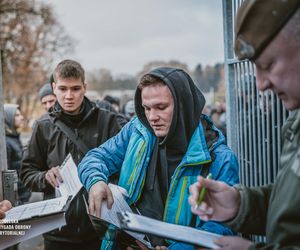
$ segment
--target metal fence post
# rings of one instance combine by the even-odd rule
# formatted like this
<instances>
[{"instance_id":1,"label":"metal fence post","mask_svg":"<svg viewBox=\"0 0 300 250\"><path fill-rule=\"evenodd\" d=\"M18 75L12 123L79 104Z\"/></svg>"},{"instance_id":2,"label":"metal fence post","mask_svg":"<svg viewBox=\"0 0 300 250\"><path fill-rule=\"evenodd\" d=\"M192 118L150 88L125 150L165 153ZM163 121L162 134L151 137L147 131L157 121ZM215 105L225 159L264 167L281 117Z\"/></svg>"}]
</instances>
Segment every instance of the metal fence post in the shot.
<instances>
[{"instance_id":1,"label":"metal fence post","mask_svg":"<svg viewBox=\"0 0 300 250\"><path fill-rule=\"evenodd\" d=\"M6 148L5 135L4 116L4 105L3 99L4 101L3 94L3 90L2 71L2 52L0 49L0 185L0 201L3 200L3 192L2 173L3 171L7 170L7 155Z\"/></svg>"},{"instance_id":2,"label":"metal fence post","mask_svg":"<svg viewBox=\"0 0 300 250\"><path fill-rule=\"evenodd\" d=\"M223 0L223 19L224 41L224 52L225 62L224 67L225 75L226 97L226 123L228 139L228 144L236 154L238 149L237 140L237 128L236 115L235 117L236 111L236 99L234 79L234 68L230 61L234 54L233 51L233 39L229 39L233 37L233 23L232 25L233 20L232 5L232 1Z\"/></svg>"}]
</instances>

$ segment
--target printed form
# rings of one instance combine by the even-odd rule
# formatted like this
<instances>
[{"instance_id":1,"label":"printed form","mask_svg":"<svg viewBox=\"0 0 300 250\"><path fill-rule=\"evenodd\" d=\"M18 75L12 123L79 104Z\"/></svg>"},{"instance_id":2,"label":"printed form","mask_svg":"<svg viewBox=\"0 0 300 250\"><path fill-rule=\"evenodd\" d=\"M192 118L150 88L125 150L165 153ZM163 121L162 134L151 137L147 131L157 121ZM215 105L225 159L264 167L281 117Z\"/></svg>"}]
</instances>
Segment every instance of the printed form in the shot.
<instances>
[{"instance_id":1,"label":"printed form","mask_svg":"<svg viewBox=\"0 0 300 250\"><path fill-rule=\"evenodd\" d=\"M127 191L123 188L119 186L112 184L108 185L112 192L114 201L112 208L110 209L107 208L107 202L103 200L101 207L101 216L100 218L110 223L115 225L119 228L121 228L121 225L118 218L117 214L121 212L126 212L124 211L132 212L131 208L129 206L124 198L124 195L126 198L127 194ZM141 241L143 241L145 235L143 234L126 231L126 232L135 238Z\"/></svg>"},{"instance_id":2,"label":"printed form","mask_svg":"<svg viewBox=\"0 0 300 250\"><path fill-rule=\"evenodd\" d=\"M14 207L6 213L5 220L16 220L20 221L32 218L33 217L37 217L61 212L66 204L69 197L65 196L61 197L42 201L31 203L24 205Z\"/></svg>"},{"instance_id":3,"label":"printed form","mask_svg":"<svg viewBox=\"0 0 300 250\"><path fill-rule=\"evenodd\" d=\"M59 168L59 171L63 181L59 186L56 191L58 190L60 194L60 196L67 196L72 195L72 199L77 194L80 189L81 189L82 185L79 179L77 171L77 167L70 153L68 155L63 163Z\"/></svg>"}]
</instances>

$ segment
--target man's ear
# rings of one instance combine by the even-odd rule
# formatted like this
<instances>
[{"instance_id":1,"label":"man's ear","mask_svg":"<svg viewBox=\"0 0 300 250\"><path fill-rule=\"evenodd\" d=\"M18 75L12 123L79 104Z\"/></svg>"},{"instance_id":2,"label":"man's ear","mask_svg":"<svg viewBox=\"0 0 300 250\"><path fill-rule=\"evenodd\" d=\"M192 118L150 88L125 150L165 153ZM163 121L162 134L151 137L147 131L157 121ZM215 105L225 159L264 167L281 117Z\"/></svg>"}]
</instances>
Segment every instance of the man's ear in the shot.
<instances>
[{"instance_id":1,"label":"man's ear","mask_svg":"<svg viewBox=\"0 0 300 250\"><path fill-rule=\"evenodd\" d=\"M87 83L85 83L83 84L84 88L84 92L86 93L87 87Z\"/></svg>"}]
</instances>

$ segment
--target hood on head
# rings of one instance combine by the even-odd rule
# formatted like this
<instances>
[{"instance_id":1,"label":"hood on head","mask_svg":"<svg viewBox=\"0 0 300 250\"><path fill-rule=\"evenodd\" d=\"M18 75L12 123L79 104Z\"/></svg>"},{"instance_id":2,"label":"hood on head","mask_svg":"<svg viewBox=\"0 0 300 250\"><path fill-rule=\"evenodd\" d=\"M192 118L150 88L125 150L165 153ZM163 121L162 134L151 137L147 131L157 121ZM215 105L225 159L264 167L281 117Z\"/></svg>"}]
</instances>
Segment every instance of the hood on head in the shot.
<instances>
[{"instance_id":1,"label":"hood on head","mask_svg":"<svg viewBox=\"0 0 300 250\"><path fill-rule=\"evenodd\" d=\"M5 128L6 134L18 134L15 127L15 115L18 109L19 109L19 105L15 104L4 104L4 108L5 122Z\"/></svg>"},{"instance_id":2,"label":"hood on head","mask_svg":"<svg viewBox=\"0 0 300 250\"><path fill-rule=\"evenodd\" d=\"M205 98L201 92L194 83L190 76L186 72L181 69L164 67L159 67L146 74L151 75L160 79L168 86L174 99L174 109L172 123L168 134L162 142L168 144L178 149L186 150L186 149L195 129L198 125L203 108L205 104ZM145 115L144 108L142 107L141 90L137 88L135 95L135 108L137 116L142 123L151 131L153 131Z\"/></svg>"}]
</instances>

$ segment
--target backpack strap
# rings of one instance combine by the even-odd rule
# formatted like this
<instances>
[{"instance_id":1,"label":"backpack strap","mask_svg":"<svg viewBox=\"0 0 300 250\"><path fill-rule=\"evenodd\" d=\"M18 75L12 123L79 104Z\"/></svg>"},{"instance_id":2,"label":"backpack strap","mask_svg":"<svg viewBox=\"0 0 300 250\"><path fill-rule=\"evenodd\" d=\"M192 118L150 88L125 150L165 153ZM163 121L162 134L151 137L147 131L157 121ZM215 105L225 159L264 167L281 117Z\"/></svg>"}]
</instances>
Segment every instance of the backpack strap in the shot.
<instances>
[{"instance_id":1,"label":"backpack strap","mask_svg":"<svg viewBox=\"0 0 300 250\"><path fill-rule=\"evenodd\" d=\"M55 125L71 140L84 155L89 151L89 149L79 136L75 134L73 130L66 125L61 120L53 118L48 114L50 121Z\"/></svg>"}]
</instances>

